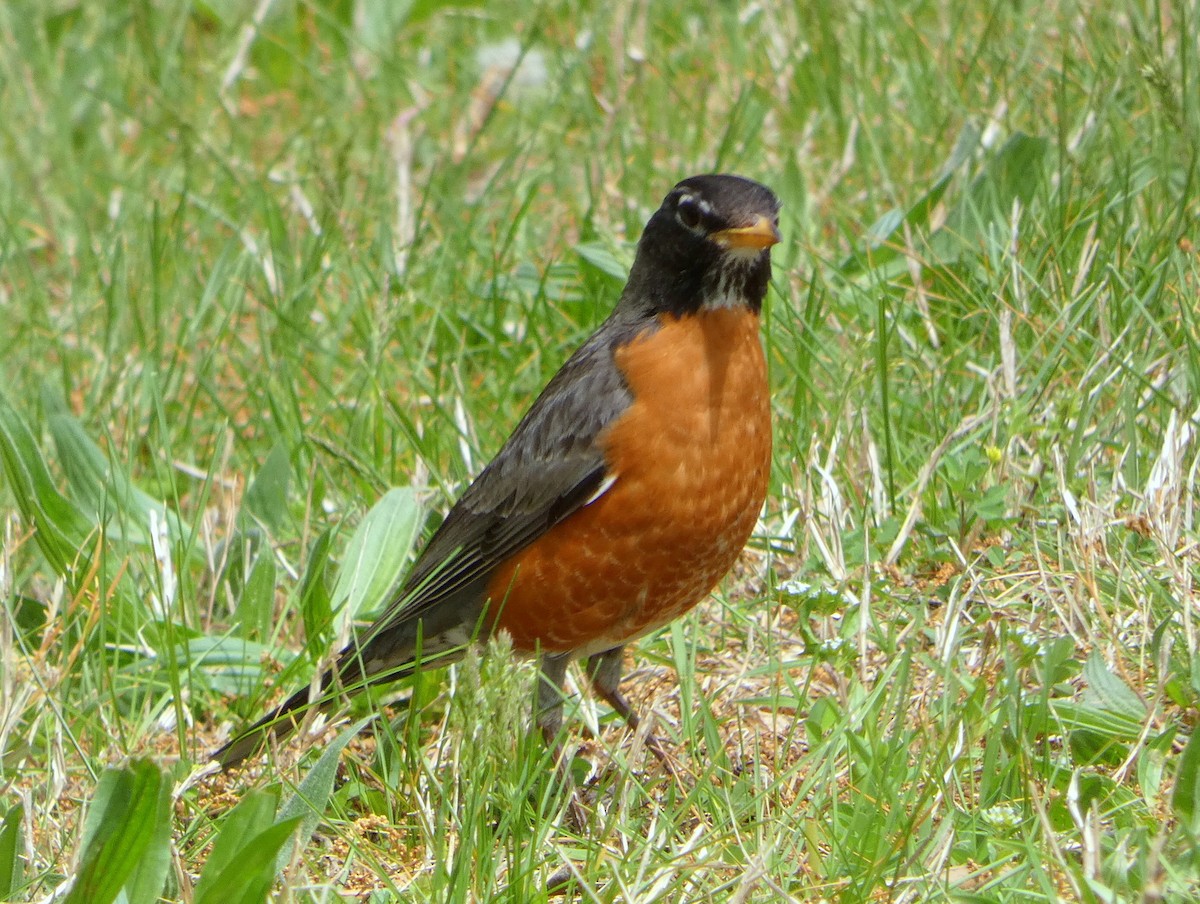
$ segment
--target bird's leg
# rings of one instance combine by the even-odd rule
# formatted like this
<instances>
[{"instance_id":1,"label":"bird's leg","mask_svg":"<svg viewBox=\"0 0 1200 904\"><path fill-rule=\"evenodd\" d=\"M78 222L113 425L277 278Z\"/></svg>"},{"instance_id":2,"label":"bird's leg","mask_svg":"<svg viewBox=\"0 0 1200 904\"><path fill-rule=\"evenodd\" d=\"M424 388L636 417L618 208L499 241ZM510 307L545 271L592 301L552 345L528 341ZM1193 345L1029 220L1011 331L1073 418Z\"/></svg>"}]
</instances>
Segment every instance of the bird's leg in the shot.
<instances>
[{"instance_id":1,"label":"bird's leg","mask_svg":"<svg viewBox=\"0 0 1200 904\"><path fill-rule=\"evenodd\" d=\"M560 753L558 740L563 720L562 712L563 704L563 685L570 658L569 654L542 654L539 660L539 677L535 705L535 720L548 747L555 751L556 755Z\"/></svg>"},{"instance_id":2,"label":"bird's leg","mask_svg":"<svg viewBox=\"0 0 1200 904\"><path fill-rule=\"evenodd\" d=\"M571 659L570 654L542 654L539 660L539 674L535 705L535 720L546 744L553 753L560 779L570 791L569 806L570 818L576 829L582 832L588 822L588 815L580 800L570 769L570 764L565 757L559 739L563 718L563 685L567 668Z\"/></svg>"},{"instance_id":3,"label":"bird's leg","mask_svg":"<svg viewBox=\"0 0 1200 904\"><path fill-rule=\"evenodd\" d=\"M640 725L640 718L620 689L624 646L619 646L590 657L587 664L587 672L594 691L620 715L632 731L636 732ZM674 771L666 752L657 738L647 732L644 743L669 772Z\"/></svg>"}]
</instances>

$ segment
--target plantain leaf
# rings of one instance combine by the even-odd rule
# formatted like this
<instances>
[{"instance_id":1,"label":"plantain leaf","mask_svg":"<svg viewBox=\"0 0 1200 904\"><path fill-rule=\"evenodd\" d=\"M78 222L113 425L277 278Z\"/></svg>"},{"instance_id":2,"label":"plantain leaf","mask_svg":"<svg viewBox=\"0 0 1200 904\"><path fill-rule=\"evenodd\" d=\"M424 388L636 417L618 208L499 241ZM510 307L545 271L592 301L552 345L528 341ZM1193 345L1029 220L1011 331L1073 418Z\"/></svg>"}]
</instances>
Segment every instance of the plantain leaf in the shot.
<instances>
[{"instance_id":1,"label":"plantain leaf","mask_svg":"<svg viewBox=\"0 0 1200 904\"><path fill-rule=\"evenodd\" d=\"M135 760L125 767L106 770L101 776L84 826L82 852L74 882L65 900L66 904L111 904L123 890L127 904L153 904L159 900L170 863L170 785L159 768L148 760Z\"/></svg>"},{"instance_id":2,"label":"plantain leaf","mask_svg":"<svg viewBox=\"0 0 1200 904\"><path fill-rule=\"evenodd\" d=\"M944 265L951 264L979 245L996 223L1007 223L1015 200L1027 206L1031 202L1044 173L1045 161L1050 145L1047 139L1017 132L990 158L950 210L941 226L932 233L928 232L933 212L942 201L953 176L978 145L979 135L965 128L940 176L924 194L905 211L893 210L886 213L867 230L865 250L854 253L839 264L841 274L850 278L868 271L880 271L887 277L905 268L906 238L902 232L906 226L918 235L928 235L925 257L932 262Z\"/></svg>"},{"instance_id":3,"label":"plantain leaf","mask_svg":"<svg viewBox=\"0 0 1200 904\"><path fill-rule=\"evenodd\" d=\"M0 394L0 461L21 515L36 531L35 538L45 558L58 575L68 578L76 560L85 554L97 526L77 505L59 492L38 449L31 431L4 396Z\"/></svg>"},{"instance_id":4,"label":"plantain leaf","mask_svg":"<svg viewBox=\"0 0 1200 904\"><path fill-rule=\"evenodd\" d=\"M15 892L24 884L23 861L20 852L21 825L24 813L23 805L17 804L8 810L0 824L0 900L11 900Z\"/></svg>"},{"instance_id":5,"label":"plantain leaf","mask_svg":"<svg viewBox=\"0 0 1200 904\"><path fill-rule=\"evenodd\" d=\"M623 282L627 279L631 262L627 259L619 258L608 245L600 242L582 242L574 246L574 251L586 262L606 275Z\"/></svg>"},{"instance_id":6,"label":"plantain leaf","mask_svg":"<svg viewBox=\"0 0 1200 904\"><path fill-rule=\"evenodd\" d=\"M248 792L224 819L194 891L194 903L223 902L231 892L236 892L242 886L231 886L229 879L240 874L243 883L258 886L265 877L268 889L274 877L274 856L279 851L277 847L267 857L265 850L255 852L266 843L268 848L274 835L268 835L265 843L262 834L274 825L279 796L279 786Z\"/></svg>"},{"instance_id":7,"label":"plantain leaf","mask_svg":"<svg viewBox=\"0 0 1200 904\"><path fill-rule=\"evenodd\" d=\"M1140 721L1146 717L1146 705L1138 696L1121 678L1111 671L1098 651L1093 651L1084 665L1083 676L1087 683L1087 688L1081 696L1081 702L1088 705Z\"/></svg>"},{"instance_id":8,"label":"plantain leaf","mask_svg":"<svg viewBox=\"0 0 1200 904\"><path fill-rule=\"evenodd\" d=\"M1177 764L1176 782L1172 797L1172 807L1181 824L1186 827L1194 839L1200 835L1200 732L1194 729Z\"/></svg>"},{"instance_id":9,"label":"plantain leaf","mask_svg":"<svg viewBox=\"0 0 1200 904\"><path fill-rule=\"evenodd\" d=\"M377 716L371 715L356 722L340 733L326 749L313 768L301 782L293 796L286 801L280 811L280 819L298 819L300 827L296 837L299 844L306 844L316 827L327 805L333 789L341 753L346 744ZM282 868L290 858L292 847L290 843L280 854L278 866Z\"/></svg>"},{"instance_id":10,"label":"plantain leaf","mask_svg":"<svg viewBox=\"0 0 1200 904\"><path fill-rule=\"evenodd\" d=\"M398 587L421 522L421 511L412 488L392 488L382 497L361 521L348 544L330 602L333 611L340 611L340 617L353 619L363 612L387 604L390 596Z\"/></svg>"},{"instance_id":11,"label":"plantain leaf","mask_svg":"<svg viewBox=\"0 0 1200 904\"><path fill-rule=\"evenodd\" d=\"M115 510L122 515L123 526L133 530L136 534L128 539L145 544L150 542L148 524L152 509L165 521L169 517L166 507L135 486L127 474L114 466L101 450L87 435L79 421L70 413L61 397L47 387L42 391L42 403L47 415L47 426L54 441L73 499L93 516L97 523L107 522ZM119 528L108 527L109 538L120 537ZM177 523L170 526L179 537Z\"/></svg>"},{"instance_id":12,"label":"plantain leaf","mask_svg":"<svg viewBox=\"0 0 1200 904\"><path fill-rule=\"evenodd\" d=\"M291 466L288 448L280 441L274 446L246 491L243 501L244 510L248 513L274 536L278 536L288 516L287 499L291 476Z\"/></svg>"},{"instance_id":13,"label":"plantain leaf","mask_svg":"<svg viewBox=\"0 0 1200 904\"><path fill-rule=\"evenodd\" d=\"M236 615L241 634L248 639L264 639L270 634L274 611L275 593L277 581L277 569L273 552L269 545L259 549L241 592L236 609Z\"/></svg>"},{"instance_id":14,"label":"plantain leaf","mask_svg":"<svg viewBox=\"0 0 1200 904\"><path fill-rule=\"evenodd\" d=\"M240 844L227 858L222 869L213 872L202 891L198 888L193 904L262 904L266 901L279 868L279 853L289 842L301 821L299 817L282 820L247 838L240 833L236 837ZM208 876L208 863L203 875Z\"/></svg>"}]
</instances>

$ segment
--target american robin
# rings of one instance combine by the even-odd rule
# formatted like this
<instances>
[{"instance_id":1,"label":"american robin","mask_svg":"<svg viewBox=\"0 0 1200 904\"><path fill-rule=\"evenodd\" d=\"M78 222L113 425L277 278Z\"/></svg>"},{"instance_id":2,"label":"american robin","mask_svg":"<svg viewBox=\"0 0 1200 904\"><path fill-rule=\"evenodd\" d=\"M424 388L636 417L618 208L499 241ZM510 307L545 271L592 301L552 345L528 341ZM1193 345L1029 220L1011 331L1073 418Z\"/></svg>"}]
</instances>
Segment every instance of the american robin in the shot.
<instances>
[{"instance_id":1,"label":"american robin","mask_svg":"<svg viewBox=\"0 0 1200 904\"><path fill-rule=\"evenodd\" d=\"M348 645L321 679L316 705L328 705L334 690L409 676L418 665L443 664L458 657L474 637L502 629L510 633L515 650L538 656L541 674L534 718L552 744L562 721L562 684L569 661L585 657L593 689L635 729L639 719L619 689L624 645L686 613L709 593L735 562L754 527L766 494L771 451L770 398L758 320L770 277L770 247L780 241L777 198L768 188L744 178L723 174L694 176L675 185L645 227L626 286L612 314L554 376L493 460L464 492L421 553L396 599L375 623ZM267 736L290 734L311 697L306 687L215 754L214 759L227 768L253 753Z\"/></svg>"}]
</instances>

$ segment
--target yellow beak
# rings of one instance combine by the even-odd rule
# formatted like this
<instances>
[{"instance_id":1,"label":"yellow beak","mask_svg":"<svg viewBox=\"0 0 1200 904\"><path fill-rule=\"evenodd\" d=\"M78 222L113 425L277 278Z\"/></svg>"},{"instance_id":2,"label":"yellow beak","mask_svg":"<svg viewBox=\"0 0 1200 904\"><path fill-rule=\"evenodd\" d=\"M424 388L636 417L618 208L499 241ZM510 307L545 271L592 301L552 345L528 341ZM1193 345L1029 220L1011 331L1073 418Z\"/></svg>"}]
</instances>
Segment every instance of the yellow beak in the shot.
<instances>
[{"instance_id":1,"label":"yellow beak","mask_svg":"<svg viewBox=\"0 0 1200 904\"><path fill-rule=\"evenodd\" d=\"M766 249L781 241L781 236L776 225L765 216L760 215L752 225L725 229L712 234L712 238L724 248L735 249L747 248Z\"/></svg>"}]
</instances>

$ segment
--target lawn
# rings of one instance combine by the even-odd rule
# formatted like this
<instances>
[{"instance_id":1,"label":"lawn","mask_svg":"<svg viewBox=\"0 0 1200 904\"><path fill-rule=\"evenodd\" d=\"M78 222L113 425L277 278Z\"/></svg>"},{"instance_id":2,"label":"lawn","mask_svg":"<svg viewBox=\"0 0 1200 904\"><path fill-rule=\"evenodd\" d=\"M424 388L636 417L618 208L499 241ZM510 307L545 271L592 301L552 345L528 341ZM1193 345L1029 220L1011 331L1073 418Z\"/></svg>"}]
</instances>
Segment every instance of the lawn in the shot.
<instances>
[{"instance_id":1,"label":"lawn","mask_svg":"<svg viewBox=\"0 0 1200 904\"><path fill-rule=\"evenodd\" d=\"M10 0L0 13L0 900L148 904L158 901L1014 902L1200 900L1200 526L1196 521L1200 464L1200 3L1093 2L530 3L316 0L103 3ZM625 689L674 761L669 773L573 671L567 717L570 768L591 821L577 827L530 717L535 672L497 641L461 664L378 690L227 775L206 772L207 754L313 672L387 596L451 501L497 449L544 383L616 303L641 227L676 180L707 170L738 172L772 186L785 205L763 325L773 393L775 452L769 499L738 567L697 611L629 648Z\"/></svg>"}]
</instances>

